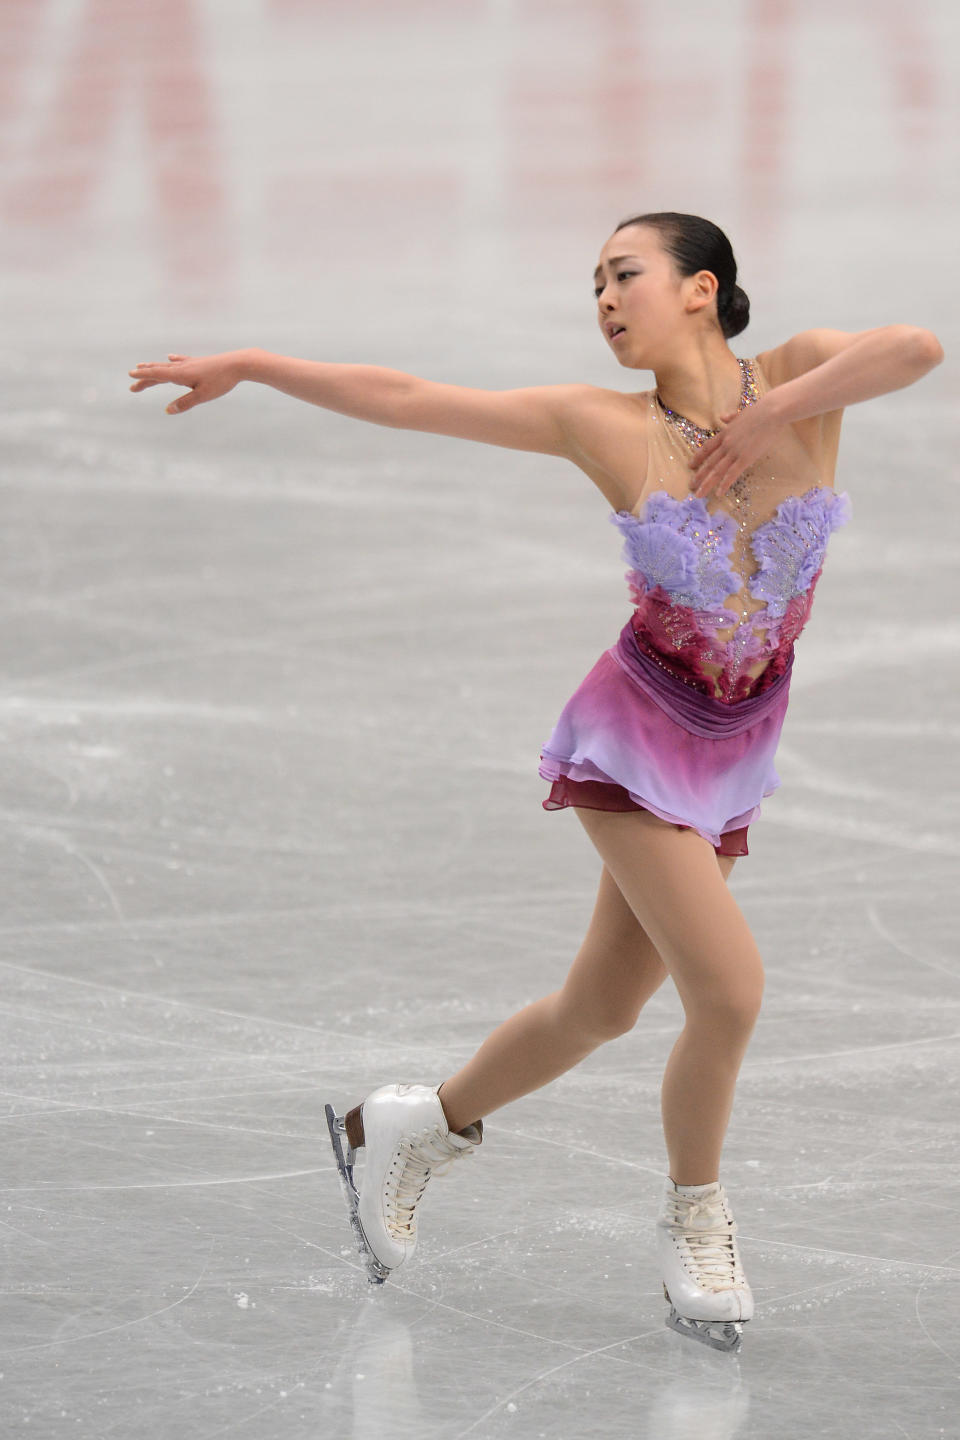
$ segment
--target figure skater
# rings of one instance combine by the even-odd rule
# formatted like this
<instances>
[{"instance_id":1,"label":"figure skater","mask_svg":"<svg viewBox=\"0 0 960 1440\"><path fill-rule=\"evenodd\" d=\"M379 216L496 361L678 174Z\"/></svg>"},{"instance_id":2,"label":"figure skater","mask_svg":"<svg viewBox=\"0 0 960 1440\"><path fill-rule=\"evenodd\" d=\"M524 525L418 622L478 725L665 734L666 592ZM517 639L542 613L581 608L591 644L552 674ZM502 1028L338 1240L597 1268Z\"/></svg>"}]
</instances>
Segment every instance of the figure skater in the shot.
<instances>
[{"instance_id":1,"label":"figure skater","mask_svg":"<svg viewBox=\"0 0 960 1440\"><path fill-rule=\"evenodd\" d=\"M669 975L679 992L686 1020L667 1062L660 1099L669 1170L655 1233L670 1326L720 1349L737 1350L754 1308L719 1167L738 1072L758 1015L764 983L761 955L727 881L763 799L781 783L772 763L786 712L795 642L808 618L830 531L850 519L850 498L833 487L843 408L912 384L944 358L937 337L928 329L897 323L857 333L812 328L750 358L738 358L727 343L748 324L749 308L728 238L710 220L660 211L623 220L602 248L594 278L598 324L621 367L654 372L656 388L632 393L577 383L492 392L443 384L381 367L308 361L252 350L136 366L134 392L167 382L190 387L167 411L182 413L251 380L359 420L562 457L579 467L606 498L623 541L632 612L615 645L605 651L568 701L541 753L539 772L550 785L545 810L573 807L602 861L597 899L585 937L562 986L502 1022L461 1069L438 1084L386 1082L344 1115L326 1105L328 1127L356 1238L373 1282L382 1283L417 1247L417 1209L429 1179L482 1144L483 1117L543 1086L634 1025L643 1006Z\"/></svg>"}]
</instances>

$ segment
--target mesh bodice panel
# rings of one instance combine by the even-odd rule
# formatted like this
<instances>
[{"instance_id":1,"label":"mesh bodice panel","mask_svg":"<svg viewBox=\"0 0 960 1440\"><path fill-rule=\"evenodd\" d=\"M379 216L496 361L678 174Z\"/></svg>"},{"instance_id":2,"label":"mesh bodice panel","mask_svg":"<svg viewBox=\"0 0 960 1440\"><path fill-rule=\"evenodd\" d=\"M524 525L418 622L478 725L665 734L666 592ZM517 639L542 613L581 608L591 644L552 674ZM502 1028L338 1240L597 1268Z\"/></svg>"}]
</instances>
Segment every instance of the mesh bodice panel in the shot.
<instances>
[{"instance_id":1,"label":"mesh bodice panel","mask_svg":"<svg viewBox=\"0 0 960 1440\"><path fill-rule=\"evenodd\" d=\"M745 471L722 499L692 495L690 460L704 438L689 422L664 412L653 391L648 391L648 465L643 495L632 510L615 511L609 518L623 534L636 643L662 667L695 688L731 703L762 691L786 668L795 642L809 616L830 533L852 516L849 496L825 484L815 462L794 428L787 424L772 449ZM741 408L756 401L770 387L757 360L739 360L743 381Z\"/></svg>"}]
</instances>

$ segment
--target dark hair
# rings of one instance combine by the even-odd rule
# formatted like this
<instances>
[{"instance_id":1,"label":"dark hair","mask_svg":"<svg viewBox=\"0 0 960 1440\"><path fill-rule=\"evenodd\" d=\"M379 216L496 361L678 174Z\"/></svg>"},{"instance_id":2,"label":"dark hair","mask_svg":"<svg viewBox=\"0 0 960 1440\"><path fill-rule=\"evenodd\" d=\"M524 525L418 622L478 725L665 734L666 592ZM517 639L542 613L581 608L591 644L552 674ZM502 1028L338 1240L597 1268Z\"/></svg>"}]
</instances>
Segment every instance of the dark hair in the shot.
<instances>
[{"instance_id":1,"label":"dark hair","mask_svg":"<svg viewBox=\"0 0 960 1440\"><path fill-rule=\"evenodd\" d=\"M681 277L693 275L704 269L711 271L717 279L718 287L716 298L718 319L725 338L729 339L743 331L749 323L750 306L748 296L736 283L737 266L729 240L719 227L702 217L678 212L657 212L630 217L618 225L614 233L629 226L644 225L658 230L663 248L672 258Z\"/></svg>"}]
</instances>

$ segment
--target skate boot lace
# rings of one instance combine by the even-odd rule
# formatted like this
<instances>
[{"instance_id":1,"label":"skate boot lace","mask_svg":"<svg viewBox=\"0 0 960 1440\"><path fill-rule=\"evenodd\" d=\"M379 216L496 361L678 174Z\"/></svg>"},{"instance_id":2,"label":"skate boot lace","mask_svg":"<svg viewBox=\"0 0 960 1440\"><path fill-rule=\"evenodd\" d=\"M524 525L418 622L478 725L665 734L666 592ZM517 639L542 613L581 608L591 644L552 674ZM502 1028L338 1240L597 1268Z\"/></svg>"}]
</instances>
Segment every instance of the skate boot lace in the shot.
<instances>
[{"instance_id":1,"label":"skate boot lace","mask_svg":"<svg viewBox=\"0 0 960 1440\"><path fill-rule=\"evenodd\" d=\"M446 1173L453 1162L464 1155L472 1153L473 1147L455 1147L439 1130L428 1128L402 1139L394 1158L394 1166L400 1169L395 1185L386 1195L386 1219L391 1232L400 1240L414 1239L416 1232L416 1208L432 1175Z\"/></svg>"},{"instance_id":2,"label":"skate boot lace","mask_svg":"<svg viewBox=\"0 0 960 1440\"><path fill-rule=\"evenodd\" d=\"M670 1224L681 1251L685 1266L701 1288L716 1291L746 1286L746 1282L736 1242L737 1222L727 1218L723 1203L717 1200L698 1200L677 1194L670 1196L672 1210ZM701 1222L714 1219L715 1225Z\"/></svg>"}]
</instances>

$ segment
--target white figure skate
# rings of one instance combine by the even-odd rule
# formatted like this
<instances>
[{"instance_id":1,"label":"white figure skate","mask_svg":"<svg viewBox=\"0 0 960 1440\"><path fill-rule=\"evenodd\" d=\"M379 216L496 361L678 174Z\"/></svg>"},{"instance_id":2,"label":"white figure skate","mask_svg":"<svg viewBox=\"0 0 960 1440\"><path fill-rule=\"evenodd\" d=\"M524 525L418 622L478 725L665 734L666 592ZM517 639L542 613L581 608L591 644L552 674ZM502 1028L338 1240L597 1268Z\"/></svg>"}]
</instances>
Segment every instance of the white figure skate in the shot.
<instances>
[{"instance_id":1,"label":"white figure skate","mask_svg":"<svg viewBox=\"0 0 960 1440\"><path fill-rule=\"evenodd\" d=\"M754 1316L754 1300L742 1268L736 1237L737 1227L721 1182L698 1188L699 1193L693 1197L680 1193L672 1180L668 1179L661 1216L657 1219L657 1243L665 1296L672 1306L666 1322L669 1327L720 1350L735 1352L741 1349L743 1324Z\"/></svg>"},{"instance_id":2,"label":"white figure skate","mask_svg":"<svg viewBox=\"0 0 960 1440\"><path fill-rule=\"evenodd\" d=\"M379 1088L341 1118L328 1103L325 1111L341 1183L357 1242L372 1283L382 1284L393 1270L411 1258L417 1245L416 1209L432 1173L445 1173L453 1161L471 1153L482 1140L482 1119L458 1133L450 1131L438 1094L439 1087L390 1083ZM356 1151L365 1147L364 1163L358 1186L353 1176Z\"/></svg>"}]
</instances>

